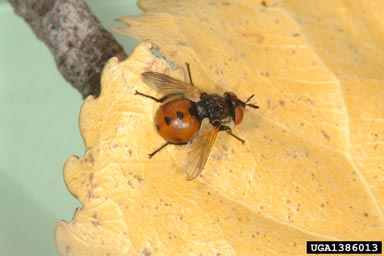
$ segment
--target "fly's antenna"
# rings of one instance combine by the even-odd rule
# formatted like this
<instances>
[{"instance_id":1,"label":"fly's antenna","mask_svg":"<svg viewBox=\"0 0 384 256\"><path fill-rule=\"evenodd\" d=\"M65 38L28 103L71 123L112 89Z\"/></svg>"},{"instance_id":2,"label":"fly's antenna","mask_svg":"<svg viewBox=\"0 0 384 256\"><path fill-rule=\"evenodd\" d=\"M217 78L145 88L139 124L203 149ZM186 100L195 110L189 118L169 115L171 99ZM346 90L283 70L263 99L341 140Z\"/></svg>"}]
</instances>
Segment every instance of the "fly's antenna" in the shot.
<instances>
[{"instance_id":1,"label":"fly's antenna","mask_svg":"<svg viewBox=\"0 0 384 256\"><path fill-rule=\"evenodd\" d=\"M253 108L257 109L260 107L254 104L248 103L255 95L254 94L249 97L248 98L244 103L245 105Z\"/></svg>"},{"instance_id":2,"label":"fly's antenna","mask_svg":"<svg viewBox=\"0 0 384 256\"><path fill-rule=\"evenodd\" d=\"M190 84L194 86L192 79L190 68L190 64L187 62L185 62L186 65L189 78Z\"/></svg>"}]
</instances>

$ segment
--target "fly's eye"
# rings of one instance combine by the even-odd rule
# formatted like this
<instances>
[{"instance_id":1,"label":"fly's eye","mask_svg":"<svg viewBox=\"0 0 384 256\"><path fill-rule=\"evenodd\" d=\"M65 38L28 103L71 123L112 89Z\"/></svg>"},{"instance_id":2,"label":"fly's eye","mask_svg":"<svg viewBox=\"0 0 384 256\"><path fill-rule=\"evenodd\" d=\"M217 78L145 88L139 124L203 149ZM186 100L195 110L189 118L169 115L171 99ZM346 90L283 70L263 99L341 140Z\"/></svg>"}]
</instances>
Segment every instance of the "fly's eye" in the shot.
<instances>
[{"instance_id":1,"label":"fly's eye","mask_svg":"<svg viewBox=\"0 0 384 256\"><path fill-rule=\"evenodd\" d=\"M234 121L235 125L237 125L241 123L243 119L244 113L244 107L242 106L236 106L235 108L235 112Z\"/></svg>"}]
</instances>

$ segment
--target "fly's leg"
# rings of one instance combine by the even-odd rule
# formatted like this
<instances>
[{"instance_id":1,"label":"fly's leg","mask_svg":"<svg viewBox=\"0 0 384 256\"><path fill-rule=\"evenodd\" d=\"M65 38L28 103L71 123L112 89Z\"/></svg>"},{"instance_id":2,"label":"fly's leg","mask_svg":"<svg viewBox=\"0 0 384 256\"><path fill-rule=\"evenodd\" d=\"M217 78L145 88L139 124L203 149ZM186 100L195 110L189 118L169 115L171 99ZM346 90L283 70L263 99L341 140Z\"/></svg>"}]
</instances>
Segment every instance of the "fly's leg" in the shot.
<instances>
[{"instance_id":1,"label":"fly's leg","mask_svg":"<svg viewBox=\"0 0 384 256\"><path fill-rule=\"evenodd\" d=\"M135 91L135 95L138 95L146 97L151 99L155 101L160 103L164 101L170 97L171 96L173 95L167 95L159 99L156 98L152 96L142 93L138 91Z\"/></svg>"},{"instance_id":2,"label":"fly's leg","mask_svg":"<svg viewBox=\"0 0 384 256\"><path fill-rule=\"evenodd\" d=\"M190 64L186 62L185 64L186 64L187 69L190 82L191 85L194 86L192 79L190 68Z\"/></svg>"},{"instance_id":3,"label":"fly's leg","mask_svg":"<svg viewBox=\"0 0 384 256\"><path fill-rule=\"evenodd\" d=\"M158 148L153 152L149 154L148 155L150 159L156 154L159 152L168 145L171 143L167 142Z\"/></svg>"},{"instance_id":4,"label":"fly's leg","mask_svg":"<svg viewBox=\"0 0 384 256\"><path fill-rule=\"evenodd\" d=\"M241 142L243 145L245 142L245 140L234 134L232 132L231 128L228 126L220 126L219 129L219 131L225 131L230 135Z\"/></svg>"}]
</instances>

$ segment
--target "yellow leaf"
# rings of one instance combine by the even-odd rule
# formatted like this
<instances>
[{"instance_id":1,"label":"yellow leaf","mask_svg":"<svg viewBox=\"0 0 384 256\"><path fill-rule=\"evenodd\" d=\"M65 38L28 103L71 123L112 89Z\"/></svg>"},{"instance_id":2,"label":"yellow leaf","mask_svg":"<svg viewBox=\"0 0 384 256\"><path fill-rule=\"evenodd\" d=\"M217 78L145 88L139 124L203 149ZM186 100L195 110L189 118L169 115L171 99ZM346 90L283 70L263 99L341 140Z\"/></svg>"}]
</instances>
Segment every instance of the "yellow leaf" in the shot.
<instances>
[{"instance_id":1,"label":"yellow leaf","mask_svg":"<svg viewBox=\"0 0 384 256\"><path fill-rule=\"evenodd\" d=\"M56 239L61 255L217 255L305 255L307 240L384 240L384 65L384 35L380 16L384 8L381 1L327 1L163 1L149 0L138 2L146 12L142 15L120 19L127 27L115 30L146 40L150 39L166 59L176 65L176 71L170 68L169 63L153 55L150 43L141 43L128 60L119 63L115 57L109 61L103 73L100 98L87 98L81 110L80 125L87 149L83 158L71 157L63 169L68 190L83 203L71 222L59 222L56 231ZM232 130L247 142L243 145L224 133L219 135L201 177L187 182L180 162L184 146L168 146L151 160L146 156L164 142L153 127L153 116L159 104L134 94L135 90L157 96L141 79L141 73L150 70L168 74L181 80L185 79L183 71L185 61L190 62L194 82L202 91L220 93L233 90L242 100L254 93L259 110L247 109L243 123Z\"/></svg>"}]
</instances>

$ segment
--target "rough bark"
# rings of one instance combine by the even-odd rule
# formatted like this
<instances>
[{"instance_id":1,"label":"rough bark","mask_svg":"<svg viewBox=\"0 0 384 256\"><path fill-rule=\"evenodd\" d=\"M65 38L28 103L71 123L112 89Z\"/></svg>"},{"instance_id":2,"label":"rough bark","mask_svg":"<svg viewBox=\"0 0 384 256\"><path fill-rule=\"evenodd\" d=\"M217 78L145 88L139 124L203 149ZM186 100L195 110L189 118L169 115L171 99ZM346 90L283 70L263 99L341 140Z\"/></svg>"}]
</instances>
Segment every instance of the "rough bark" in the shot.
<instances>
[{"instance_id":1,"label":"rough bark","mask_svg":"<svg viewBox=\"0 0 384 256\"><path fill-rule=\"evenodd\" d=\"M98 20L92 13L86 3L82 0L8 0L10 4L14 7L15 12L22 17L31 27L38 38L45 42L54 56L58 69L66 80L82 93L83 97L91 94L98 96L100 92L100 75L106 61L112 56L116 56L120 59L126 58L127 56L122 47L117 42L110 33L103 28Z\"/></svg>"}]
</instances>

